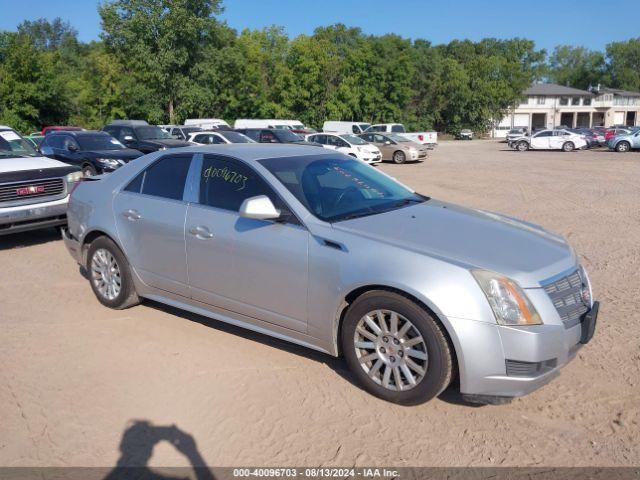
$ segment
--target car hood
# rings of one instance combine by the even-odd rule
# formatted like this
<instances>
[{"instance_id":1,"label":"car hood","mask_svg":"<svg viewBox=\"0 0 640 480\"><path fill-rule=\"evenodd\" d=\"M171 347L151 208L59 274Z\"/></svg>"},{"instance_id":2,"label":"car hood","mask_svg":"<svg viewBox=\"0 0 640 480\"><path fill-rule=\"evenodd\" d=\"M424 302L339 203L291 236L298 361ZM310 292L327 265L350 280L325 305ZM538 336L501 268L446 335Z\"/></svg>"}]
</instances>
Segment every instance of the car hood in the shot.
<instances>
[{"instance_id":1,"label":"car hood","mask_svg":"<svg viewBox=\"0 0 640 480\"><path fill-rule=\"evenodd\" d=\"M423 203L381 214L332 224L334 229L365 237L460 265L466 268L480 268L500 273L517 281L523 288L535 288L540 286L540 281L576 266L576 258L572 249L562 237L551 233L538 226L502 215L484 211L470 209L432 199Z\"/></svg>"},{"instance_id":2,"label":"car hood","mask_svg":"<svg viewBox=\"0 0 640 480\"><path fill-rule=\"evenodd\" d=\"M137 158L143 155L143 153L137 150L133 149L121 149L119 150L104 150L86 151L82 153L86 156L93 158L102 158L115 159L122 160L126 162Z\"/></svg>"},{"instance_id":3,"label":"car hood","mask_svg":"<svg viewBox=\"0 0 640 480\"><path fill-rule=\"evenodd\" d=\"M10 158L0 157L0 173L43 169L52 168L66 167L69 165L59 161L45 157L28 157L24 158L16 157Z\"/></svg>"},{"instance_id":4,"label":"car hood","mask_svg":"<svg viewBox=\"0 0 640 480\"><path fill-rule=\"evenodd\" d=\"M150 140L143 140L139 143L143 144L150 145L157 147L178 148L183 147L192 146L193 144L189 142L175 139L154 139Z\"/></svg>"}]
</instances>

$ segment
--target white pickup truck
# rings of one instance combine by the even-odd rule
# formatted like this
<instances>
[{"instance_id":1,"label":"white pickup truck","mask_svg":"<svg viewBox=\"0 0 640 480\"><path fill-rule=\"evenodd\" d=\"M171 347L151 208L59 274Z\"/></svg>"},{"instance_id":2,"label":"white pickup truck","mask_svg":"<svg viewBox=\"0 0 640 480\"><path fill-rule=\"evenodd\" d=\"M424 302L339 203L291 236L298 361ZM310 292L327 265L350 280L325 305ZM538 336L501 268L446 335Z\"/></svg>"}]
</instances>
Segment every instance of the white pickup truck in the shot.
<instances>
[{"instance_id":1,"label":"white pickup truck","mask_svg":"<svg viewBox=\"0 0 640 480\"><path fill-rule=\"evenodd\" d=\"M388 123L386 124L376 124L367 128L365 132L374 132L395 133L417 143L425 145L430 148L434 148L437 144L437 132L407 132L403 124L395 123Z\"/></svg>"}]
</instances>

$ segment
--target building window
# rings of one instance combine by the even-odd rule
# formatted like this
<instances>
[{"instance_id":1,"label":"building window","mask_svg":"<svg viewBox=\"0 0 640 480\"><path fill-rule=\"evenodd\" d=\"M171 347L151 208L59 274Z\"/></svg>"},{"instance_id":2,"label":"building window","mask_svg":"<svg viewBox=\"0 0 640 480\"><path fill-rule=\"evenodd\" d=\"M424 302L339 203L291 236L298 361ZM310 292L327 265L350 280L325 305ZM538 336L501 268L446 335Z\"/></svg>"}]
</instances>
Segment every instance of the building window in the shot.
<instances>
[{"instance_id":1,"label":"building window","mask_svg":"<svg viewBox=\"0 0 640 480\"><path fill-rule=\"evenodd\" d=\"M538 96L537 99L537 104L540 105L544 105L546 100L546 97L542 96Z\"/></svg>"},{"instance_id":2,"label":"building window","mask_svg":"<svg viewBox=\"0 0 640 480\"><path fill-rule=\"evenodd\" d=\"M590 106L591 104L591 98L587 97L586 97L584 98L583 99L583 106Z\"/></svg>"},{"instance_id":3,"label":"building window","mask_svg":"<svg viewBox=\"0 0 640 480\"><path fill-rule=\"evenodd\" d=\"M580 97L573 97L571 100L572 107L573 106L579 106L580 104Z\"/></svg>"},{"instance_id":4,"label":"building window","mask_svg":"<svg viewBox=\"0 0 640 480\"><path fill-rule=\"evenodd\" d=\"M567 106L569 104L569 100L568 97L561 97L560 96L559 105L563 106Z\"/></svg>"}]
</instances>

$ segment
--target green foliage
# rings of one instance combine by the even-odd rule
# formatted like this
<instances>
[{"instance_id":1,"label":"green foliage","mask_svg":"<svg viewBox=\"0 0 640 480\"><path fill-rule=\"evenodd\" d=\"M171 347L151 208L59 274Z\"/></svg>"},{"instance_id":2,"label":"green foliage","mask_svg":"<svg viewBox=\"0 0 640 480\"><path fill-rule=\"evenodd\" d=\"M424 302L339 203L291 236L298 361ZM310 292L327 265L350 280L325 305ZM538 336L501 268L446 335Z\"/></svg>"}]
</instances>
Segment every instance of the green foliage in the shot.
<instances>
[{"instance_id":1,"label":"green foliage","mask_svg":"<svg viewBox=\"0 0 640 480\"><path fill-rule=\"evenodd\" d=\"M453 134L466 127L478 132L485 131L521 98L521 92L535 80L545 79L579 88L597 84L640 91L640 38L609 44L603 53L579 47L558 46L549 57L528 39L455 40L445 45L433 45L425 40L408 40L396 35L373 36L341 24L318 28L314 33L290 39L280 27L236 32L216 18L221 11L221 0L106 0L99 7L103 30L101 41L81 44L73 27L59 19L26 21L18 27L18 32L0 32L0 121L26 132L50 124L74 124L96 129L115 118L139 118L155 123L178 123L196 117L297 119L318 129L328 119L376 122L403 122L410 130L435 129Z\"/></svg>"}]
</instances>

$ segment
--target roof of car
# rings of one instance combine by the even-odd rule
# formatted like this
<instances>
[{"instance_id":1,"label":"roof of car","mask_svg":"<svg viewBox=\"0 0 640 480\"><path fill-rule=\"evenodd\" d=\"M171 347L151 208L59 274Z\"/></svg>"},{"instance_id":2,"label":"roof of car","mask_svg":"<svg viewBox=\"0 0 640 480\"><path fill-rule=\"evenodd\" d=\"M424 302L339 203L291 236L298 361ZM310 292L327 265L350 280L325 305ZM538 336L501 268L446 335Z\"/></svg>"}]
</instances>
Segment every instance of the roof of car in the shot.
<instances>
[{"instance_id":1,"label":"roof of car","mask_svg":"<svg viewBox=\"0 0 640 480\"><path fill-rule=\"evenodd\" d=\"M277 157L292 157L318 155L336 155L335 151L312 145L276 144L246 143L232 143L232 144L186 147L178 149L180 152L197 153L213 153L226 155L248 161L252 161Z\"/></svg>"},{"instance_id":2,"label":"roof of car","mask_svg":"<svg viewBox=\"0 0 640 480\"><path fill-rule=\"evenodd\" d=\"M93 130L84 130L80 131L70 130L57 130L49 133L47 136L69 135L76 136L103 135L111 136L108 132Z\"/></svg>"}]
</instances>

